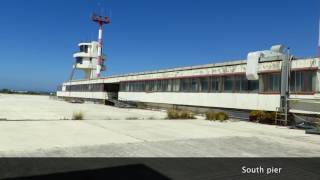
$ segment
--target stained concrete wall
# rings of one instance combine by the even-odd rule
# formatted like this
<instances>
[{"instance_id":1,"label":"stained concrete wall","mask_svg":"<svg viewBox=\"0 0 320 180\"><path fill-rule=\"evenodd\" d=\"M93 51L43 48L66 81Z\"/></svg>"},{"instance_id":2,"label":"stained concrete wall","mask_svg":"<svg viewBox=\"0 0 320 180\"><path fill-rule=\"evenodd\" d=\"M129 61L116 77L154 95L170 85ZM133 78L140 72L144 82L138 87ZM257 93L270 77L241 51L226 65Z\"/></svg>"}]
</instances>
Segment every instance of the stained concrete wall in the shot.
<instances>
[{"instance_id":1,"label":"stained concrete wall","mask_svg":"<svg viewBox=\"0 0 320 180\"><path fill-rule=\"evenodd\" d=\"M196 93L162 92L155 92L151 93L141 92L119 92L119 98L130 101L137 101L159 103L182 105L198 106L211 107L230 108L235 109L241 109L262 110L275 111L277 106L279 108L280 95L268 94L263 94L241 93Z\"/></svg>"}]
</instances>

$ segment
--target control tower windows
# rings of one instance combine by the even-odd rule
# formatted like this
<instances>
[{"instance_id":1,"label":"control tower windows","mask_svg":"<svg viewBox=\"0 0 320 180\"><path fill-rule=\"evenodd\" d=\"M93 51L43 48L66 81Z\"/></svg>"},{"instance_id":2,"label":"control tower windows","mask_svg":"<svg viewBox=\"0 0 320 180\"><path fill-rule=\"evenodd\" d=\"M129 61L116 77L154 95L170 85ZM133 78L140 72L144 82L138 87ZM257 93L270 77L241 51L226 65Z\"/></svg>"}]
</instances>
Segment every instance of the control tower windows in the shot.
<instances>
[{"instance_id":1,"label":"control tower windows","mask_svg":"<svg viewBox=\"0 0 320 180\"><path fill-rule=\"evenodd\" d=\"M89 46L87 45L81 45L80 48L80 52L88 53L88 50Z\"/></svg>"},{"instance_id":2,"label":"control tower windows","mask_svg":"<svg viewBox=\"0 0 320 180\"><path fill-rule=\"evenodd\" d=\"M76 63L78 64L82 64L83 63L83 59L80 57L76 57Z\"/></svg>"}]
</instances>

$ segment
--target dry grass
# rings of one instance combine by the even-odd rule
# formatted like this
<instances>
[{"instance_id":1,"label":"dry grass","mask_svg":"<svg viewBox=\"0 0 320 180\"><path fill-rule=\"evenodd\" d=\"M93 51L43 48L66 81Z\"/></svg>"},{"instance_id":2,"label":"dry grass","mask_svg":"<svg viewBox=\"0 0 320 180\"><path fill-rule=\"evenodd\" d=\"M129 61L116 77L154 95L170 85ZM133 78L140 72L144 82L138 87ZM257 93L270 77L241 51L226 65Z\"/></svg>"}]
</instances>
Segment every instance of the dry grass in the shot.
<instances>
[{"instance_id":1,"label":"dry grass","mask_svg":"<svg viewBox=\"0 0 320 180\"><path fill-rule=\"evenodd\" d=\"M209 111L211 112L208 112L204 115L206 115L206 119L209 120L214 120L225 121L229 119L229 116L224 112L215 112Z\"/></svg>"},{"instance_id":2,"label":"dry grass","mask_svg":"<svg viewBox=\"0 0 320 180\"><path fill-rule=\"evenodd\" d=\"M83 120L84 118L84 113L80 111L78 112L74 112L72 116L72 120Z\"/></svg>"},{"instance_id":3,"label":"dry grass","mask_svg":"<svg viewBox=\"0 0 320 180\"><path fill-rule=\"evenodd\" d=\"M147 107L147 105L146 104L142 102L138 102L137 104L137 108L142 109L146 109Z\"/></svg>"},{"instance_id":4,"label":"dry grass","mask_svg":"<svg viewBox=\"0 0 320 180\"><path fill-rule=\"evenodd\" d=\"M180 110L170 109L168 110L167 111L167 119L196 119L193 113L189 111Z\"/></svg>"},{"instance_id":5,"label":"dry grass","mask_svg":"<svg viewBox=\"0 0 320 180\"><path fill-rule=\"evenodd\" d=\"M249 116L249 120L255 122L257 122L265 124L274 124L276 114L275 112L261 111L251 111Z\"/></svg>"}]
</instances>

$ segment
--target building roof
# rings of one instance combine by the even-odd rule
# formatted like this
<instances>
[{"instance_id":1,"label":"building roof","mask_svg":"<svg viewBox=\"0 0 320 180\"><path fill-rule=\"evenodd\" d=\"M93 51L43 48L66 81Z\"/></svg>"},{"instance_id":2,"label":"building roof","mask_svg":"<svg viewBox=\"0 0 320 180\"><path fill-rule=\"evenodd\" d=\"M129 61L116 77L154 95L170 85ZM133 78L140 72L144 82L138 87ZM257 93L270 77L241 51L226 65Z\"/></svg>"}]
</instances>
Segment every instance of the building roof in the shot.
<instances>
[{"instance_id":1,"label":"building roof","mask_svg":"<svg viewBox=\"0 0 320 180\"><path fill-rule=\"evenodd\" d=\"M181 71L197 69L211 68L214 67L231 66L235 65L246 64L247 61L245 60L233 60L235 61L231 61L223 62L213 63L201 65L188 66L182 67L172 68L157 70L146 71L130 73L115 75L91 79L92 80L103 79L120 77L127 76L143 75L148 74L163 73L168 72ZM260 60L260 62L275 61L280 61L280 57L276 56L279 58L271 59L267 58ZM303 58L299 59L293 59L296 60L311 59L309 58ZM74 81L82 81L86 79L80 79L78 80L71 80Z\"/></svg>"}]
</instances>

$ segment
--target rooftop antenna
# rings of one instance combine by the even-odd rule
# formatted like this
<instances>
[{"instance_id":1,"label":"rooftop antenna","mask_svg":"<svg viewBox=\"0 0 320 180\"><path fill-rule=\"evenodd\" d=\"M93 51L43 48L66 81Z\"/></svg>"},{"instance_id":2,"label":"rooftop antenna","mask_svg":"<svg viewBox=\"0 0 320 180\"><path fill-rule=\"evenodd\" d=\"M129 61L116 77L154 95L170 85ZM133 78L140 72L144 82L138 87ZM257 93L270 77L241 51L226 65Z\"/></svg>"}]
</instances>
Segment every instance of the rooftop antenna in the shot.
<instances>
[{"instance_id":1,"label":"rooftop antenna","mask_svg":"<svg viewBox=\"0 0 320 180\"><path fill-rule=\"evenodd\" d=\"M99 29L98 34L98 50L97 57L98 61L96 71L96 76L99 77L102 70L105 70L105 68L103 64L102 49L102 45L103 45L102 41L102 37L103 25L105 24L109 24L110 22L110 18L105 16L95 14L94 12L93 15L91 17L92 21L93 21L98 24Z\"/></svg>"}]
</instances>

